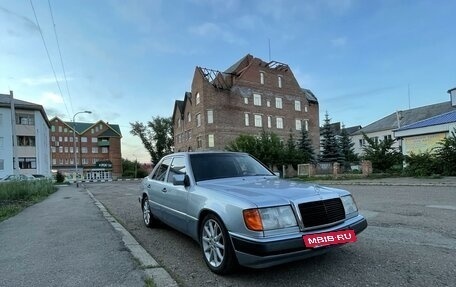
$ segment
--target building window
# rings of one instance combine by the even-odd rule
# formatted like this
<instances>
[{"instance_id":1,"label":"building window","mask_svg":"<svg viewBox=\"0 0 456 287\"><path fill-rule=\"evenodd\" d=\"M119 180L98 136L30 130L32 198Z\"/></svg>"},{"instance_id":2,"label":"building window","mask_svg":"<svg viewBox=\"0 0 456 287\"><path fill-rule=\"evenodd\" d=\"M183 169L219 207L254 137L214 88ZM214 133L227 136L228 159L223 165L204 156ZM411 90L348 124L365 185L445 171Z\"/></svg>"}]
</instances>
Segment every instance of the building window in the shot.
<instances>
[{"instance_id":1,"label":"building window","mask_svg":"<svg viewBox=\"0 0 456 287\"><path fill-rule=\"evenodd\" d=\"M53 146L51 148L52 153L56 153L56 148L57 147Z\"/></svg>"},{"instance_id":2,"label":"building window","mask_svg":"<svg viewBox=\"0 0 456 287\"><path fill-rule=\"evenodd\" d=\"M209 134L208 137L208 147L214 147L214 136L213 134Z\"/></svg>"},{"instance_id":3,"label":"building window","mask_svg":"<svg viewBox=\"0 0 456 287\"><path fill-rule=\"evenodd\" d=\"M98 126L95 127L95 132L98 132Z\"/></svg>"},{"instance_id":4,"label":"building window","mask_svg":"<svg viewBox=\"0 0 456 287\"><path fill-rule=\"evenodd\" d=\"M108 153L108 147L102 147L102 153Z\"/></svg>"},{"instance_id":5,"label":"building window","mask_svg":"<svg viewBox=\"0 0 456 287\"><path fill-rule=\"evenodd\" d=\"M200 96L199 91L196 95L196 104L197 106L200 102Z\"/></svg>"},{"instance_id":6,"label":"building window","mask_svg":"<svg viewBox=\"0 0 456 287\"><path fill-rule=\"evenodd\" d=\"M65 134L66 132L67 134L68 130L65 126L64 131Z\"/></svg>"},{"instance_id":7,"label":"building window","mask_svg":"<svg viewBox=\"0 0 456 287\"><path fill-rule=\"evenodd\" d=\"M73 147L68 148L70 149L70 153L74 153L74 151Z\"/></svg>"},{"instance_id":8,"label":"building window","mask_svg":"<svg viewBox=\"0 0 456 287\"><path fill-rule=\"evenodd\" d=\"M267 122L268 128L271 128L272 117L270 116L267 117L268 124Z\"/></svg>"},{"instance_id":9,"label":"building window","mask_svg":"<svg viewBox=\"0 0 456 287\"><path fill-rule=\"evenodd\" d=\"M64 142L68 142L68 137L64 137Z\"/></svg>"},{"instance_id":10,"label":"building window","mask_svg":"<svg viewBox=\"0 0 456 287\"><path fill-rule=\"evenodd\" d=\"M72 142L73 142L73 137L69 137L69 141Z\"/></svg>"},{"instance_id":11,"label":"building window","mask_svg":"<svg viewBox=\"0 0 456 287\"><path fill-rule=\"evenodd\" d=\"M307 132L309 130L308 121L309 120L305 120L304 122L305 126L306 127L304 127Z\"/></svg>"},{"instance_id":12,"label":"building window","mask_svg":"<svg viewBox=\"0 0 456 287\"><path fill-rule=\"evenodd\" d=\"M246 97L244 97L244 104L248 104L249 102L248 98Z\"/></svg>"},{"instance_id":13,"label":"building window","mask_svg":"<svg viewBox=\"0 0 456 287\"><path fill-rule=\"evenodd\" d=\"M64 147L64 152L67 153L68 153L69 149L68 151L68 147Z\"/></svg>"},{"instance_id":14,"label":"building window","mask_svg":"<svg viewBox=\"0 0 456 287\"><path fill-rule=\"evenodd\" d=\"M96 165L95 164L98 162L98 159L96 158L92 158L92 164Z\"/></svg>"},{"instance_id":15,"label":"building window","mask_svg":"<svg viewBox=\"0 0 456 287\"><path fill-rule=\"evenodd\" d=\"M304 108L305 113L306 112L308 112L308 107L306 105Z\"/></svg>"},{"instance_id":16,"label":"building window","mask_svg":"<svg viewBox=\"0 0 456 287\"><path fill-rule=\"evenodd\" d=\"M301 130L302 128L302 124L301 120L297 119L295 120L296 130Z\"/></svg>"},{"instance_id":17,"label":"building window","mask_svg":"<svg viewBox=\"0 0 456 287\"><path fill-rule=\"evenodd\" d=\"M97 137L92 137L91 140L92 143L97 143L98 141Z\"/></svg>"},{"instance_id":18,"label":"building window","mask_svg":"<svg viewBox=\"0 0 456 287\"><path fill-rule=\"evenodd\" d=\"M92 153L94 154L98 153L98 147L92 147Z\"/></svg>"},{"instance_id":19,"label":"building window","mask_svg":"<svg viewBox=\"0 0 456 287\"><path fill-rule=\"evenodd\" d=\"M283 118L279 117L277 117L276 120L276 127L279 129L283 129Z\"/></svg>"},{"instance_id":20,"label":"building window","mask_svg":"<svg viewBox=\"0 0 456 287\"><path fill-rule=\"evenodd\" d=\"M191 113L189 112L188 111L187 116L188 122L191 122Z\"/></svg>"},{"instance_id":21,"label":"building window","mask_svg":"<svg viewBox=\"0 0 456 287\"><path fill-rule=\"evenodd\" d=\"M89 162L87 158L82 158L82 164L88 164Z\"/></svg>"},{"instance_id":22,"label":"building window","mask_svg":"<svg viewBox=\"0 0 456 287\"><path fill-rule=\"evenodd\" d=\"M245 126L249 126L249 114L247 113L245 113Z\"/></svg>"},{"instance_id":23,"label":"building window","mask_svg":"<svg viewBox=\"0 0 456 287\"><path fill-rule=\"evenodd\" d=\"M301 111L301 102L297 100L295 100L295 111Z\"/></svg>"},{"instance_id":24,"label":"building window","mask_svg":"<svg viewBox=\"0 0 456 287\"><path fill-rule=\"evenodd\" d=\"M270 100L268 100L270 99L266 100L266 106L269 107L270 107Z\"/></svg>"},{"instance_id":25,"label":"building window","mask_svg":"<svg viewBox=\"0 0 456 287\"><path fill-rule=\"evenodd\" d=\"M62 165L63 165L63 159L61 159L63 158L59 159L59 164Z\"/></svg>"},{"instance_id":26,"label":"building window","mask_svg":"<svg viewBox=\"0 0 456 287\"><path fill-rule=\"evenodd\" d=\"M88 151L87 147L81 147L81 153L87 153Z\"/></svg>"},{"instance_id":27,"label":"building window","mask_svg":"<svg viewBox=\"0 0 456 287\"><path fill-rule=\"evenodd\" d=\"M62 130L62 126L59 126L58 128L58 132L60 132L61 134Z\"/></svg>"},{"instance_id":28,"label":"building window","mask_svg":"<svg viewBox=\"0 0 456 287\"><path fill-rule=\"evenodd\" d=\"M56 158L52 159L52 164L55 165L57 164L57 160L55 159Z\"/></svg>"},{"instance_id":29,"label":"building window","mask_svg":"<svg viewBox=\"0 0 456 287\"><path fill-rule=\"evenodd\" d=\"M212 124L213 122L213 110L207 110L207 122L208 124Z\"/></svg>"},{"instance_id":30,"label":"building window","mask_svg":"<svg viewBox=\"0 0 456 287\"><path fill-rule=\"evenodd\" d=\"M36 158L34 157L20 157L18 158L19 162L19 168L22 169L36 169Z\"/></svg>"},{"instance_id":31,"label":"building window","mask_svg":"<svg viewBox=\"0 0 456 287\"><path fill-rule=\"evenodd\" d=\"M51 127L51 131L54 132L55 132L55 126L53 124Z\"/></svg>"},{"instance_id":32,"label":"building window","mask_svg":"<svg viewBox=\"0 0 456 287\"><path fill-rule=\"evenodd\" d=\"M202 141L201 136L198 136L197 139L197 148L202 148Z\"/></svg>"},{"instance_id":33,"label":"building window","mask_svg":"<svg viewBox=\"0 0 456 287\"><path fill-rule=\"evenodd\" d=\"M199 112L196 116L196 121L197 127L200 127L201 125L201 115Z\"/></svg>"},{"instance_id":34,"label":"building window","mask_svg":"<svg viewBox=\"0 0 456 287\"><path fill-rule=\"evenodd\" d=\"M74 165L74 159L72 158L70 158L70 164L73 165Z\"/></svg>"},{"instance_id":35,"label":"building window","mask_svg":"<svg viewBox=\"0 0 456 287\"><path fill-rule=\"evenodd\" d=\"M63 146L60 146L59 149L59 153L63 153Z\"/></svg>"},{"instance_id":36,"label":"building window","mask_svg":"<svg viewBox=\"0 0 456 287\"><path fill-rule=\"evenodd\" d=\"M94 130L95 129L91 128L91 134L94 134Z\"/></svg>"},{"instance_id":37,"label":"building window","mask_svg":"<svg viewBox=\"0 0 456 287\"><path fill-rule=\"evenodd\" d=\"M35 146L35 136L17 136L17 142L18 146Z\"/></svg>"},{"instance_id":38,"label":"building window","mask_svg":"<svg viewBox=\"0 0 456 287\"><path fill-rule=\"evenodd\" d=\"M262 127L262 116L260 115L254 115L255 127Z\"/></svg>"},{"instance_id":39,"label":"building window","mask_svg":"<svg viewBox=\"0 0 456 287\"><path fill-rule=\"evenodd\" d=\"M69 164L69 160L67 159L64 160L66 166L67 165Z\"/></svg>"},{"instance_id":40,"label":"building window","mask_svg":"<svg viewBox=\"0 0 456 287\"><path fill-rule=\"evenodd\" d=\"M51 141L54 142L55 140L55 136L51 136Z\"/></svg>"},{"instance_id":41,"label":"building window","mask_svg":"<svg viewBox=\"0 0 456 287\"><path fill-rule=\"evenodd\" d=\"M87 141L87 137L81 137L81 142L86 143Z\"/></svg>"},{"instance_id":42,"label":"building window","mask_svg":"<svg viewBox=\"0 0 456 287\"><path fill-rule=\"evenodd\" d=\"M260 84L264 84L264 72L260 72Z\"/></svg>"},{"instance_id":43,"label":"building window","mask_svg":"<svg viewBox=\"0 0 456 287\"><path fill-rule=\"evenodd\" d=\"M261 95L259 94L255 94L253 95L254 97L254 105L257 106L261 106Z\"/></svg>"},{"instance_id":44,"label":"building window","mask_svg":"<svg viewBox=\"0 0 456 287\"><path fill-rule=\"evenodd\" d=\"M282 98L277 98L275 99L276 103L276 108L281 109L282 109Z\"/></svg>"},{"instance_id":45,"label":"building window","mask_svg":"<svg viewBox=\"0 0 456 287\"><path fill-rule=\"evenodd\" d=\"M177 122L177 125L179 129L181 126L181 119L179 118Z\"/></svg>"},{"instance_id":46,"label":"building window","mask_svg":"<svg viewBox=\"0 0 456 287\"><path fill-rule=\"evenodd\" d=\"M19 125L34 125L34 115L32 114L28 114L16 113L16 124Z\"/></svg>"},{"instance_id":47,"label":"building window","mask_svg":"<svg viewBox=\"0 0 456 287\"><path fill-rule=\"evenodd\" d=\"M282 88L282 76L278 76L278 87L281 88Z\"/></svg>"}]
</instances>

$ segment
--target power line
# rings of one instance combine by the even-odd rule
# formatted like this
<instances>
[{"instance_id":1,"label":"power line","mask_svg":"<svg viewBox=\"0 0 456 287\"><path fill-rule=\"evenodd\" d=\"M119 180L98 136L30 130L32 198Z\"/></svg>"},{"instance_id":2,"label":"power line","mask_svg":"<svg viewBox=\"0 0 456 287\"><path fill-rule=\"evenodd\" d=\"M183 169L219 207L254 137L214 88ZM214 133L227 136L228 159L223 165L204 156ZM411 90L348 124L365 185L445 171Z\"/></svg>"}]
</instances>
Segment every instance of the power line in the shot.
<instances>
[{"instance_id":1,"label":"power line","mask_svg":"<svg viewBox=\"0 0 456 287\"><path fill-rule=\"evenodd\" d=\"M46 51L47 55L49 61L55 78L58 88L60 92L60 95L64 103L65 107L66 110L69 117L70 119L71 117L69 112L64 97L61 95L63 95L59 82L57 78L55 70L50 56L49 51L46 44L39 22L37 18L36 12L32 2L32 0L30 0L30 2L34 15L37 25L39 29L42 40Z\"/></svg>"},{"instance_id":2,"label":"power line","mask_svg":"<svg viewBox=\"0 0 456 287\"><path fill-rule=\"evenodd\" d=\"M69 87L66 75L65 67L64 66L63 59L62 55L58 38L56 30L56 26L55 23L51 6L50 0L48 0L48 3L52 21L53 25L54 32L56 40L60 58L60 60L62 68L67 91L68 95L69 103L70 101L70 106L72 113L74 113Z\"/></svg>"}]
</instances>

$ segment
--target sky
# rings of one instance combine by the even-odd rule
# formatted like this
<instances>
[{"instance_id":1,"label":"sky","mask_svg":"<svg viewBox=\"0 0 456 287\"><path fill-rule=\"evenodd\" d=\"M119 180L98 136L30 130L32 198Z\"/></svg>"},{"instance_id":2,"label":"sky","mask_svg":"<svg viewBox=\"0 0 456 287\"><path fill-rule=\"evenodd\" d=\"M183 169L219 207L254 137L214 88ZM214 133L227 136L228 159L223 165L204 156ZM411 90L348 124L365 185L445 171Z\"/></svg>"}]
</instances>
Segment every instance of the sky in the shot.
<instances>
[{"instance_id":1,"label":"sky","mask_svg":"<svg viewBox=\"0 0 456 287\"><path fill-rule=\"evenodd\" d=\"M93 114L78 114L75 121L94 122L100 120L119 125L122 132L122 157L149 163L150 157L139 139L130 134L130 123L137 121L145 123L157 116L167 117L172 115L175 100L182 100L186 91L190 91L195 67L199 66L223 71L248 53L265 61L273 60L288 64L302 88L311 89L319 101L321 124L327 112L332 122L341 122L347 127L358 125L365 126L396 111L449 101L448 90L456 86L456 0L429 1L363 0L161 0L80 0L68 1L46 0L0 0L0 93L7 94L12 90L15 98L43 105L49 118L56 116L70 122L76 112L90 110Z\"/></svg>"}]
</instances>

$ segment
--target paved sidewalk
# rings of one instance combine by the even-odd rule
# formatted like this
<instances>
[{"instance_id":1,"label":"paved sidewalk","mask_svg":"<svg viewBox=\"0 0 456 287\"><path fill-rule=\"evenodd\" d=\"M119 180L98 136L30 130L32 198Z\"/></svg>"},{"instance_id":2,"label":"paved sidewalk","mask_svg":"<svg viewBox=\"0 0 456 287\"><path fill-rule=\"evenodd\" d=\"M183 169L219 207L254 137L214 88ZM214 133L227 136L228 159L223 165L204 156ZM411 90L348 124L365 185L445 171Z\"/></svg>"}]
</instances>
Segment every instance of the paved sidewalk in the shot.
<instances>
[{"instance_id":1,"label":"paved sidewalk","mask_svg":"<svg viewBox=\"0 0 456 287\"><path fill-rule=\"evenodd\" d=\"M363 179L341 180L333 179L335 180L328 180L314 181L317 183L324 185L374 185L397 186L441 186L456 187L456 177L429 178L397 177L399 178L391 178L371 179L367 178Z\"/></svg>"},{"instance_id":2,"label":"paved sidewalk","mask_svg":"<svg viewBox=\"0 0 456 287\"><path fill-rule=\"evenodd\" d=\"M108 222L85 190L74 186L62 187L55 193L45 200L24 210L18 215L0 223L0 286L144 286L145 274L123 243L121 236Z\"/></svg>"}]
</instances>

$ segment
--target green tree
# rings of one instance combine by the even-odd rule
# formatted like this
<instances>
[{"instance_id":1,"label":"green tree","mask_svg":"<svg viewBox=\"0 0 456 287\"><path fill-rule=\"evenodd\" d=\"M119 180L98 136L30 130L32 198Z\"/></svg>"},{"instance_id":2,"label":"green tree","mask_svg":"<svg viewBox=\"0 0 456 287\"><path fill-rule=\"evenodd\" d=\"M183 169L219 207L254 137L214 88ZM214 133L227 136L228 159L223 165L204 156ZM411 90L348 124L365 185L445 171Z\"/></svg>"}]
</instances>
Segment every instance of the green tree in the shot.
<instances>
[{"instance_id":1,"label":"green tree","mask_svg":"<svg viewBox=\"0 0 456 287\"><path fill-rule=\"evenodd\" d=\"M456 174L456 127L451 133L451 135L441 140L438 145L434 150L439 163L442 169L442 175L455 176Z\"/></svg>"},{"instance_id":2,"label":"green tree","mask_svg":"<svg viewBox=\"0 0 456 287\"><path fill-rule=\"evenodd\" d=\"M296 168L297 170L297 165L301 163L302 163L302 153L297 148L297 146L295 140L291 131L290 132L289 137L287 141L286 145L284 149L284 156L283 160L285 164L291 164L295 170Z\"/></svg>"},{"instance_id":3,"label":"green tree","mask_svg":"<svg viewBox=\"0 0 456 287\"><path fill-rule=\"evenodd\" d=\"M275 134L271 132L267 132L263 130L261 134L257 137L250 135L241 135L232 142L226 146L226 149L230 151L239 151L246 152L250 154L255 157L266 165L271 166L284 164L284 146L281 142L280 138Z\"/></svg>"},{"instance_id":4,"label":"green tree","mask_svg":"<svg viewBox=\"0 0 456 287\"><path fill-rule=\"evenodd\" d=\"M325 114L324 124L322 128L322 134L321 132L322 138L321 143L322 149L320 157L320 160L324 162L343 162L343 156L340 152L339 147L334 132L331 128L330 123L330 119L328 113Z\"/></svg>"},{"instance_id":5,"label":"green tree","mask_svg":"<svg viewBox=\"0 0 456 287\"><path fill-rule=\"evenodd\" d=\"M384 172L393 169L394 166L402 166L403 156L397 149L393 147L395 140L390 138L380 141L373 138L369 138L364 132L363 137L368 144L364 148L364 159L371 161L374 172Z\"/></svg>"},{"instance_id":6,"label":"green tree","mask_svg":"<svg viewBox=\"0 0 456 287\"><path fill-rule=\"evenodd\" d=\"M345 168L350 168L350 163L352 162L356 162L359 160L357 155L354 152L354 143L352 142L346 129L343 127L341 131L340 137L338 141L339 149L341 153L342 153L345 160L344 165Z\"/></svg>"},{"instance_id":7,"label":"green tree","mask_svg":"<svg viewBox=\"0 0 456 287\"><path fill-rule=\"evenodd\" d=\"M148 151L152 159L152 163L157 163L162 157L168 154L172 153L172 149L174 144L173 123L171 118L166 118L158 116L151 119L153 120L146 123L148 124L141 123L137 121L133 123L130 123L132 129L131 129L130 133L140 138L144 146Z\"/></svg>"},{"instance_id":8,"label":"green tree","mask_svg":"<svg viewBox=\"0 0 456 287\"><path fill-rule=\"evenodd\" d=\"M301 155L301 159L302 163L307 163L314 162L315 160L315 154L314 149L312 145L311 139L310 139L308 131L303 128L301 131L301 137L299 141L298 147L297 147Z\"/></svg>"}]
</instances>

